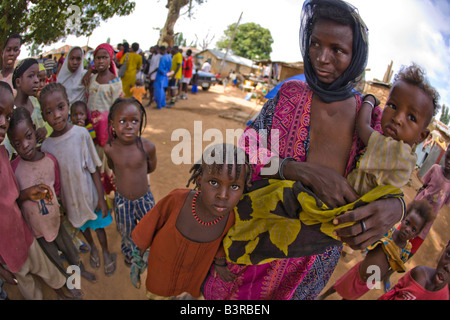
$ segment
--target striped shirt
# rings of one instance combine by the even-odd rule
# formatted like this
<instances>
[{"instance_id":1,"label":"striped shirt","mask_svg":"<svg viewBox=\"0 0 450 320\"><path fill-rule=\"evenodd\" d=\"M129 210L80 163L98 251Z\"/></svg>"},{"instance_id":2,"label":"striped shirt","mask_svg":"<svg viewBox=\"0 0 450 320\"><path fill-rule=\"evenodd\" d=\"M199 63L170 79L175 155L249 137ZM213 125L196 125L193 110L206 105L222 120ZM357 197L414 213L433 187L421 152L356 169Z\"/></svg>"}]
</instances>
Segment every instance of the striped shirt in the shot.
<instances>
[{"instance_id":1,"label":"striped shirt","mask_svg":"<svg viewBox=\"0 0 450 320\"><path fill-rule=\"evenodd\" d=\"M348 175L348 180L355 190L360 195L364 195L378 185L392 185L396 187L401 188L407 184L415 165L417 157L410 146L402 141L397 141L389 137L386 137L375 131L371 136L365 152L358 163L356 168Z\"/></svg>"}]
</instances>

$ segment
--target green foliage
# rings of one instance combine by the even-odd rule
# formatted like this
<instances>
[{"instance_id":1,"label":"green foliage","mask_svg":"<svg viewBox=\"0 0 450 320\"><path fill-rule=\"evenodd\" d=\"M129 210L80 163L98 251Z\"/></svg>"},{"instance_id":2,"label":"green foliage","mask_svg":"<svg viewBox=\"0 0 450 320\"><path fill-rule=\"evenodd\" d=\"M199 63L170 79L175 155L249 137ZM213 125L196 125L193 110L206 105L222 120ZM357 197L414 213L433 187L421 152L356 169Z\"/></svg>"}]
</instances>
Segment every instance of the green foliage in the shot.
<instances>
[{"instance_id":1,"label":"green foliage","mask_svg":"<svg viewBox=\"0 0 450 320\"><path fill-rule=\"evenodd\" d=\"M59 40L69 35L88 36L99 26L101 21L105 21L116 15L120 16L129 15L134 9L135 5L134 1L122 0L68 0L64 1L60 0L0 0L0 41L1 47L9 34L13 33L17 33L23 36L25 44L46 45ZM73 17L76 12L68 10L72 4L80 8L79 24L75 29L68 28L69 17Z\"/></svg>"},{"instance_id":2,"label":"green foliage","mask_svg":"<svg viewBox=\"0 0 450 320\"><path fill-rule=\"evenodd\" d=\"M450 120L449 107L446 107L444 104L442 107L442 111L440 119L440 121L446 125L448 125L450 122Z\"/></svg>"},{"instance_id":3,"label":"green foliage","mask_svg":"<svg viewBox=\"0 0 450 320\"><path fill-rule=\"evenodd\" d=\"M258 24L254 23L246 23L238 26L235 36L231 45L231 48L234 54L250 59L269 59L272 49L273 39L269 30L262 27ZM220 41L216 42L219 49L226 49L236 27L236 22L227 28L224 32L225 34Z\"/></svg>"}]
</instances>

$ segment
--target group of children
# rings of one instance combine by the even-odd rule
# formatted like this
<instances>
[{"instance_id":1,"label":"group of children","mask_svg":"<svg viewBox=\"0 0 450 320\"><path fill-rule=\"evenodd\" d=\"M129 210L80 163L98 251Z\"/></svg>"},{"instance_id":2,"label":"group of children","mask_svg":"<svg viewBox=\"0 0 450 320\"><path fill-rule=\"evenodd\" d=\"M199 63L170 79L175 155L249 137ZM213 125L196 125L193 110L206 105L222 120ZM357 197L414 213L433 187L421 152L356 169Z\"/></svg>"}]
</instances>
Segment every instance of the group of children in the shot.
<instances>
[{"instance_id":1,"label":"group of children","mask_svg":"<svg viewBox=\"0 0 450 320\"><path fill-rule=\"evenodd\" d=\"M7 138L12 152L0 145L0 185L4 193L0 200L0 275L7 282L18 285L25 299L42 299L42 294L32 275L38 275L63 298L82 298L82 291L66 289L67 276L60 258L61 253L69 264L79 266L83 277L89 281L96 282L95 274L87 271L80 258L76 231L81 231L89 246L91 267L98 270L102 259L105 275L115 274L117 256L110 250L105 229L114 221L110 211L114 210L115 223L122 239L121 248L125 262L130 268L130 280L135 287L140 287L140 275L147 269L147 296L151 299L171 299L186 292L195 298L201 297L201 286L211 267L225 281L233 281L235 276L228 268L222 240L235 223L234 208L251 183L252 167L242 150L232 145L215 145L205 151L201 159L193 166L187 186L194 184L194 189L175 189L156 204L148 184L148 175L157 168L156 145L141 136L147 123L145 107L135 98L122 98L121 86L114 63L114 50L107 44L101 44L94 52L94 70L78 73L82 50L76 46L70 51L61 70L66 82L55 82L39 88L39 65L35 59L25 59L15 68L10 83L0 81L0 144ZM367 257L339 280L326 295L337 292L345 298L356 299L367 291L368 266L377 265L384 277L391 270L405 272L404 263L411 257L410 240L416 238L431 222L444 203L449 204L449 186L433 211L425 200L416 200L409 204L399 229L393 229L381 240L367 248ZM409 77L397 78L383 115L385 135L406 145L397 149L410 153L413 146L426 138L428 125L435 111L436 100L431 89L423 83L422 78L415 82ZM418 299L448 298L450 249L448 244L436 269L416 267L389 292L390 298L400 298L412 281L424 290L414 296ZM435 183L430 174L424 181L423 197L430 201L442 186ZM108 170L113 173L115 197L113 205L108 204L104 187ZM368 145L381 137L359 125L362 140ZM445 168L435 167L450 182L450 153L447 149ZM371 108L360 112L361 122L370 120ZM12 64L5 48L3 52L4 66ZM101 247L101 254L95 244L91 231L95 231ZM364 172L357 175L358 182L369 178ZM412 170L407 170L400 183L408 180ZM364 109L374 104L368 97L363 104ZM16 45L14 37L6 41L6 46ZM84 96L77 93L85 85ZM402 130L392 124L402 122ZM386 183L382 178L377 184Z\"/></svg>"}]
</instances>

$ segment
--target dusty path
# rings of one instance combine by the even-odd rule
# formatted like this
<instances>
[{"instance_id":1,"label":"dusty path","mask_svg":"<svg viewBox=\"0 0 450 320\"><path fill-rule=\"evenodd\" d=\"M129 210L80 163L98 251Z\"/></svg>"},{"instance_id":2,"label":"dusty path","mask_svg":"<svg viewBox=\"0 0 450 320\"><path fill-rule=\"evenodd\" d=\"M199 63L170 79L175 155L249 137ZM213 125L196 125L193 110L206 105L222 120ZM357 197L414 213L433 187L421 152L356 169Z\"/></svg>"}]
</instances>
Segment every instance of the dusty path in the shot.
<instances>
[{"instance_id":1,"label":"dusty path","mask_svg":"<svg viewBox=\"0 0 450 320\"><path fill-rule=\"evenodd\" d=\"M174 108L165 110L147 109L148 124L143 136L156 144L158 160L157 170L150 176L151 188L156 201L160 199L175 188L185 188L189 177L190 164L174 165L171 158L172 149L178 145L180 141L171 141L172 133L178 129L185 129L189 132L192 139L200 137L209 129L218 129L217 133L221 133L225 138L227 129L236 130L245 128L245 122L262 107L254 101L244 101L245 93L235 88L229 88L225 94L222 86L215 86L208 92L200 91L197 95L189 94L189 100L180 100ZM146 300L144 285L139 290L134 288L129 281L129 269L123 262L123 257L120 251L120 238L114 223L107 228L108 241L111 251L117 254L118 262L115 274L109 277L105 276L102 268L95 271L98 281L95 285L82 279L82 288L85 300ZM449 236L449 209L445 208L441 212L430 233L420 250L407 265L409 269L421 263L422 264L434 267L441 251ZM332 284L337 278L361 259L361 253L353 252L340 260L339 264L328 285ZM411 184L405 188L407 203L411 200L420 186L420 182L414 174ZM3 285L11 299L23 299L16 288L10 285ZM373 290L362 297L365 299L376 299L382 294L382 290ZM56 299L56 295L44 285L44 291L45 299ZM89 265L89 254L80 254L88 270L92 270ZM393 283L397 281L400 275L396 274L392 277ZM201 129L198 122L195 127L194 121L201 121ZM340 299L336 295L329 298L334 299ZM210 142L204 142L203 147L207 146Z\"/></svg>"}]
</instances>

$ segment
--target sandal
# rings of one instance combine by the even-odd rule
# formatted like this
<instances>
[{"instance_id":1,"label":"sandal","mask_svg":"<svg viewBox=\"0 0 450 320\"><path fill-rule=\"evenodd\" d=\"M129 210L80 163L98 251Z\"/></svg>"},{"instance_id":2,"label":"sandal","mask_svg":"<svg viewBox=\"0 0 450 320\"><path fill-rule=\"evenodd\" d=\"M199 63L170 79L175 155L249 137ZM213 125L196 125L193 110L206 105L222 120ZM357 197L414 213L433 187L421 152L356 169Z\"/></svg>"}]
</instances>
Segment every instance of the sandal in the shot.
<instances>
[{"instance_id":1,"label":"sandal","mask_svg":"<svg viewBox=\"0 0 450 320\"><path fill-rule=\"evenodd\" d=\"M383 289L385 293L389 292L391 289L391 283L388 279L387 281L383 281Z\"/></svg>"},{"instance_id":2,"label":"sandal","mask_svg":"<svg viewBox=\"0 0 450 320\"><path fill-rule=\"evenodd\" d=\"M108 276L109 276L113 275L116 269L116 256L115 254L111 254L111 258L112 260L107 266L105 263L105 275Z\"/></svg>"},{"instance_id":3,"label":"sandal","mask_svg":"<svg viewBox=\"0 0 450 320\"><path fill-rule=\"evenodd\" d=\"M88 245L84 242L80 240L81 243L79 247L79 251L83 253L86 253L90 251L90 249L89 245Z\"/></svg>"},{"instance_id":4,"label":"sandal","mask_svg":"<svg viewBox=\"0 0 450 320\"><path fill-rule=\"evenodd\" d=\"M132 258L125 257L124 262L127 267L131 267L132 263Z\"/></svg>"},{"instance_id":5,"label":"sandal","mask_svg":"<svg viewBox=\"0 0 450 320\"><path fill-rule=\"evenodd\" d=\"M100 265L100 258L98 256L96 257L93 256L91 252L90 259L90 264L93 269L99 269Z\"/></svg>"}]
</instances>

